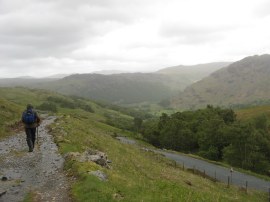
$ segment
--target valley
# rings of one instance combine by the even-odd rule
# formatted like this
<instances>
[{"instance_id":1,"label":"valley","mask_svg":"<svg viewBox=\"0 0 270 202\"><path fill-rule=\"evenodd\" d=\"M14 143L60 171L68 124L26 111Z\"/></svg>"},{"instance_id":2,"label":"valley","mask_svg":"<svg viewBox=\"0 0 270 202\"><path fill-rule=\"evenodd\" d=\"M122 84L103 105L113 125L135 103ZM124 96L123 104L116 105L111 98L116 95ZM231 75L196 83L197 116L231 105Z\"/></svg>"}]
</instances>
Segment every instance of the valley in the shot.
<instances>
[{"instance_id":1,"label":"valley","mask_svg":"<svg viewBox=\"0 0 270 202\"><path fill-rule=\"evenodd\" d=\"M87 201L90 197L92 201L136 201L140 200L149 201L173 201L177 200L182 201L266 201L267 197L266 193L250 189L247 194L241 191L236 187L232 186L228 189L225 184L208 180L187 171L183 171L180 167L175 167L174 161L168 160L161 155L145 151L131 145L125 145L118 141L115 137L120 136L124 136L137 139L142 147L153 147L142 141L140 135L131 131L115 127L106 123L109 114L112 122L114 117L122 117L122 121L132 122L133 118L120 112L105 108L89 100L67 97L52 92L36 90L34 91L22 88L0 88L1 96L1 100L6 106L6 111L16 111L19 115L30 99L38 109L42 104L49 101L56 106L57 112L49 111L53 108L49 104L46 111L58 117L53 124L50 125L50 133L52 134L61 154L66 157L72 155L72 152L77 155L82 154L86 151L92 150L104 152L110 161L109 167L107 168L90 161L81 162L76 156L65 159L64 170L69 177L73 176L76 180L71 182L70 196L77 201ZM11 114L1 111L0 117L6 116L5 119L9 118L9 124L15 123L18 119ZM99 170L108 179L104 181L89 173ZM28 201L34 201L33 195L37 194L43 194L30 189L29 195L25 196ZM14 133L13 129L9 128L7 124L3 126L9 134ZM87 110L87 105L91 107L91 111ZM115 119L118 123L120 119ZM23 141L21 144L27 145Z\"/></svg>"},{"instance_id":2,"label":"valley","mask_svg":"<svg viewBox=\"0 0 270 202\"><path fill-rule=\"evenodd\" d=\"M41 138L41 144L56 144L64 164L55 169L56 173L64 173L67 179L62 178L64 183L63 196L68 196L67 200L86 201L90 198L94 201L257 201L267 201L268 181L262 181L247 174L268 180L270 151L268 89L261 83L266 83L269 55L249 57L234 63L217 63L194 66L190 68L180 66L163 69L155 73L125 73L109 75L89 74L77 74L61 78L50 78L51 80L34 80L27 78L22 78L14 82L10 79L4 81L0 79L0 95L0 138L3 145L10 137L12 141L20 136L20 141L15 141L19 148L13 148L7 144L6 149L10 156L15 155L26 158L24 135L19 120L26 105L31 102L40 113L45 113L56 118L44 129ZM3 168L0 173L3 178L7 176L8 182L2 181L0 186L5 188L1 199L13 197L14 193L25 201L34 202L46 197L47 191L43 191L42 184L33 182L29 176L21 175L23 179L19 179ZM235 181L227 188L226 181L230 166L235 167ZM118 141L120 136L137 142L136 146ZM226 89L234 90L232 95L237 101L227 101ZM47 146L35 154L36 158L43 157L48 148ZM207 163L209 161L226 167L218 169ZM92 160L97 155L105 156L105 160ZM208 82L215 90L203 90ZM184 159L185 155L195 156L198 160ZM18 182L18 189L8 187L14 182ZM242 187L249 181L247 194ZM16 160L19 167L23 169L23 162ZM213 83L214 78L219 81L222 87ZM45 141L47 136L52 136L51 143ZM0 160L6 168L4 155ZM251 93L247 93L245 87L249 87ZM195 72L204 67L201 71L197 76ZM228 79L233 79L226 88ZM45 164L54 165L45 159ZM219 92L223 95L221 103ZM213 177L222 182L213 181ZM202 163L206 168L199 167ZM250 84L244 82L253 80ZM191 79L186 82L185 77ZM25 87L11 87L20 85ZM40 174L40 170L35 171Z\"/></svg>"}]
</instances>

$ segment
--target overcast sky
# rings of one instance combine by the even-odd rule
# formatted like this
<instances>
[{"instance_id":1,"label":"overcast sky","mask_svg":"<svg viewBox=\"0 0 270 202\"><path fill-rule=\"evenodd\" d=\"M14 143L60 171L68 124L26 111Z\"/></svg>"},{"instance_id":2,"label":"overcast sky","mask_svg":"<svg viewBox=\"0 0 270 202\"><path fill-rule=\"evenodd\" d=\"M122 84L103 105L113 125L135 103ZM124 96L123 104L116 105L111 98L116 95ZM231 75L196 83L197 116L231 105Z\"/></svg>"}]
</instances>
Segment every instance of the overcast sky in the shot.
<instances>
[{"instance_id":1,"label":"overcast sky","mask_svg":"<svg viewBox=\"0 0 270 202\"><path fill-rule=\"evenodd\" d=\"M0 77L12 77L26 75L38 77L61 73L83 73L101 70L152 71L165 67L183 64L187 65L220 61L235 61L251 55L270 53L270 0L154 0L0 0Z\"/></svg>"}]
</instances>

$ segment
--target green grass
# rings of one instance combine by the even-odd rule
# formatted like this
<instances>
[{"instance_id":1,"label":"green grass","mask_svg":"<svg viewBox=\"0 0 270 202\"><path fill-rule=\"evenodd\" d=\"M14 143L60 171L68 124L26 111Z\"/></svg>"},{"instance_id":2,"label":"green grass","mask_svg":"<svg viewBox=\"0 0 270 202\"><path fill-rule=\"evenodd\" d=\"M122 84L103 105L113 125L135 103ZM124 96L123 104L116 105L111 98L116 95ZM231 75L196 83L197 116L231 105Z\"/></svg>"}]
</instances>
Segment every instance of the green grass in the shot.
<instances>
[{"instance_id":1,"label":"green grass","mask_svg":"<svg viewBox=\"0 0 270 202\"><path fill-rule=\"evenodd\" d=\"M75 161L67 162L66 169L76 175L79 180L72 186L72 194L76 201L86 201L90 199L93 201L172 201L267 201L267 195L256 191L250 191L247 195L236 188L226 188L226 185L221 183L215 183L211 181L174 167L174 164L170 161L165 159L161 156L150 152L143 151L132 145L124 145L112 137L114 132L119 130L105 124L96 121L94 116L88 117L80 120L76 117L80 112L76 110L71 114L58 120L58 125L53 126L53 130L56 137L61 135L61 131L65 131L69 143L59 143L61 152L66 153L70 151L74 151L82 152L89 148L96 149L105 152L112 161L112 169L105 169L92 163L80 163ZM109 176L109 180L105 182L100 181L95 177L87 174L87 171L99 169L103 171ZM191 182L192 186L185 184L187 180Z\"/></svg>"},{"instance_id":2,"label":"green grass","mask_svg":"<svg viewBox=\"0 0 270 202\"><path fill-rule=\"evenodd\" d=\"M65 168L68 173L75 176L76 180L72 186L71 193L74 201L125 201L129 202L136 201L154 201L152 202L180 201L267 201L267 194L265 193L250 190L247 194L234 187L226 188L226 184L216 183L175 167L173 162L165 159L160 155L144 151L135 146L122 144L114 138L115 134L132 137L135 134L106 124L105 113L129 119L127 116L115 111L106 109L89 101L84 101L89 103L95 112L94 114L80 109L70 109L58 107L58 118L55 124L51 126L55 139L59 146L61 153L65 154L68 152L82 152L88 149L96 149L106 153L112 162L111 169L107 169L90 162L82 163L75 161L67 160L65 164ZM45 91L33 91L22 88L0 88L1 100L1 105L5 106L7 110L1 110L0 117L2 125L0 129L7 129L9 124L18 119L26 104L30 102L35 106L40 104L47 100L48 97L54 95L61 96L61 95ZM108 176L108 181L104 182L93 176L88 174L88 171L99 170L105 172ZM25 200L31 202L31 195L28 195ZM191 182L192 186L188 185L187 181ZM64 96L63 99L71 99Z\"/></svg>"},{"instance_id":3,"label":"green grass","mask_svg":"<svg viewBox=\"0 0 270 202\"><path fill-rule=\"evenodd\" d=\"M228 168L230 168L233 167L225 162L215 161L204 158L195 154L188 154L184 153L171 150L167 150L170 152L174 153L188 156L194 158L198 159L214 164L222 166ZM232 168L236 171L237 171L251 175L259 178L262 179L269 181L270 181L270 177L265 175L260 174L252 172L252 171L247 170L235 167Z\"/></svg>"},{"instance_id":4,"label":"green grass","mask_svg":"<svg viewBox=\"0 0 270 202\"><path fill-rule=\"evenodd\" d=\"M236 110L237 118L237 119L242 120L246 120L257 117L264 114L265 115L267 115L267 117L270 117L270 105L264 105L266 106L261 106L253 107L242 109Z\"/></svg>"},{"instance_id":5,"label":"green grass","mask_svg":"<svg viewBox=\"0 0 270 202\"><path fill-rule=\"evenodd\" d=\"M34 200L35 194L32 192L28 192L25 197L23 201L24 202L33 202Z\"/></svg>"},{"instance_id":6,"label":"green grass","mask_svg":"<svg viewBox=\"0 0 270 202\"><path fill-rule=\"evenodd\" d=\"M14 103L8 101L4 99L0 99L0 139L6 137L10 134L12 133L12 128L16 122L18 122L20 119L22 109L23 108L18 105Z\"/></svg>"},{"instance_id":7,"label":"green grass","mask_svg":"<svg viewBox=\"0 0 270 202\"><path fill-rule=\"evenodd\" d=\"M150 114L156 117L158 117L162 115L162 113L171 114L175 113L180 110L179 109L167 108L163 107L158 104L151 103L145 102L141 103L128 105L126 106L131 107L138 110L142 110L145 111Z\"/></svg>"}]
</instances>

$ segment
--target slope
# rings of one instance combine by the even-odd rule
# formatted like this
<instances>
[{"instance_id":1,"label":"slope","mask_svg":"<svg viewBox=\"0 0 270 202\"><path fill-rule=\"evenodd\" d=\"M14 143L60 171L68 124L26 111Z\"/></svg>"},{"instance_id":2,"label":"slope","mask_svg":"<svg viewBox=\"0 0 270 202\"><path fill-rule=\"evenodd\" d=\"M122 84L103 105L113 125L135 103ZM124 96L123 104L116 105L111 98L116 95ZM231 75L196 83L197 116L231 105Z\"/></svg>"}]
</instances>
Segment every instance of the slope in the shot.
<instances>
[{"instance_id":1,"label":"slope","mask_svg":"<svg viewBox=\"0 0 270 202\"><path fill-rule=\"evenodd\" d=\"M178 91L183 90L188 86L208 76L212 73L222 68L227 66L232 63L226 62L217 62L215 63L210 63L187 66L182 65L165 68L154 73L159 74L170 76L169 77L170 79L167 84L173 90Z\"/></svg>"},{"instance_id":2,"label":"slope","mask_svg":"<svg viewBox=\"0 0 270 202\"><path fill-rule=\"evenodd\" d=\"M11 102L6 100L7 99L0 98L0 138L6 137L12 130L12 128L17 127L16 124L16 120L17 122L20 118L20 112L22 109L20 106L15 104Z\"/></svg>"},{"instance_id":3,"label":"slope","mask_svg":"<svg viewBox=\"0 0 270 202\"><path fill-rule=\"evenodd\" d=\"M75 95L93 99L116 103L119 104L127 104L145 102L159 102L164 99L167 99L179 91L181 91L187 86L203 78L216 70L228 65L229 63L224 62L222 63L213 63L190 66L179 66L167 68L151 73L127 73L110 75L90 74L72 75L61 80L41 85L38 87L52 90L69 95Z\"/></svg>"},{"instance_id":4,"label":"slope","mask_svg":"<svg viewBox=\"0 0 270 202\"><path fill-rule=\"evenodd\" d=\"M80 152L80 154L88 150L96 150L104 152L112 162L109 169L96 164L92 162L84 162L74 159L66 158L65 169L69 176L75 176L75 181L72 186L71 195L75 201L158 201L263 201L267 200L266 194L250 190L247 194L233 187L229 189L223 184L213 182L183 170L179 167L175 167L174 163L165 159L160 155L155 154L130 145L122 144L114 137L118 135L129 136L134 136L134 134L124 130L107 125L104 113L115 114L121 115L121 113L111 110L106 109L88 100L75 99L50 92L42 91L32 91L20 88L6 89L0 89L1 96L3 96L7 103L13 104L19 107L24 107L24 103L32 102L38 105L48 101L48 97L58 97L58 102L54 98L54 102L58 110L57 114L58 118L55 124L51 125L51 130L62 154L69 156L73 152ZM90 173L98 170L107 176L107 180L103 181ZM93 110L92 113L79 107L82 102L85 104L90 104ZM19 110L14 106L10 106L15 111ZM76 105L71 107L71 102Z\"/></svg>"},{"instance_id":5,"label":"slope","mask_svg":"<svg viewBox=\"0 0 270 202\"><path fill-rule=\"evenodd\" d=\"M262 103L270 99L270 55L263 55L261 56L254 56L245 58L217 71L205 78L186 88L183 93L173 99L173 105L182 108L198 108L206 106L208 104L223 106L234 106L239 104Z\"/></svg>"},{"instance_id":6,"label":"slope","mask_svg":"<svg viewBox=\"0 0 270 202\"><path fill-rule=\"evenodd\" d=\"M43 78L25 77L20 77L18 78L0 78L0 86L3 87L7 87L24 86L30 86L28 87L34 86L39 83L50 82L54 81L59 79L59 77L51 77Z\"/></svg>"},{"instance_id":7,"label":"slope","mask_svg":"<svg viewBox=\"0 0 270 202\"><path fill-rule=\"evenodd\" d=\"M260 106L256 106L245 108L240 109L236 110L238 120L249 120L253 118L264 116L270 118L270 105L262 105Z\"/></svg>"},{"instance_id":8,"label":"slope","mask_svg":"<svg viewBox=\"0 0 270 202\"><path fill-rule=\"evenodd\" d=\"M230 63L208 63L210 64L205 64L190 66L180 66L165 68L156 72L150 73L120 73L112 75L90 74L79 74L68 76L62 79L58 78L41 78L43 79L27 78L0 79L0 86L24 86L32 88L39 88L52 90L68 95L75 95L87 98L119 104L131 104L144 102L157 103L181 91L187 86L203 78L216 70L228 65Z\"/></svg>"},{"instance_id":9,"label":"slope","mask_svg":"<svg viewBox=\"0 0 270 202\"><path fill-rule=\"evenodd\" d=\"M166 77L162 75L147 74L139 73L132 74L120 74L110 75L90 74L72 75L63 79L53 82L43 84L37 87L56 91L68 95L75 95L87 98L122 104L137 103L145 101L153 102L157 102L171 95L171 91L162 81L166 81Z\"/></svg>"}]
</instances>

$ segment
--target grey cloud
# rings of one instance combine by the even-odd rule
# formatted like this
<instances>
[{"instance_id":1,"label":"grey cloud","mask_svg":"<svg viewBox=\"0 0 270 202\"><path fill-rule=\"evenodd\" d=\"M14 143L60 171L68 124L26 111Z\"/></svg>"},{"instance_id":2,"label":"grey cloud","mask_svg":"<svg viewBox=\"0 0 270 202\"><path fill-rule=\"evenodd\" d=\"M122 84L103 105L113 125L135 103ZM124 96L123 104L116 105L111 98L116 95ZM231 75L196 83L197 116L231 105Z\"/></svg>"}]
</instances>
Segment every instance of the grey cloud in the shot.
<instances>
[{"instance_id":1,"label":"grey cloud","mask_svg":"<svg viewBox=\"0 0 270 202\"><path fill-rule=\"evenodd\" d=\"M266 1L261 5L259 7L255 8L254 14L259 17L265 17L270 16L270 1L266 0L268 1Z\"/></svg>"},{"instance_id":2,"label":"grey cloud","mask_svg":"<svg viewBox=\"0 0 270 202\"><path fill-rule=\"evenodd\" d=\"M22 75L37 72L41 72L52 71L55 67L56 71L65 71L69 68L73 68L83 62L77 58L71 59L74 57L73 52L82 49L107 33L122 26L129 25L135 22L139 18L149 15L147 10L147 6L151 6L152 1L136 0L131 1L121 0L25 0L0 0L0 76L5 75L9 72L13 75ZM98 55L93 54L93 56L88 58L88 62L92 61L121 61L124 59L120 56ZM72 64L63 62L63 58L70 58Z\"/></svg>"},{"instance_id":3,"label":"grey cloud","mask_svg":"<svg viewBox=\"0 0 270 202\"><path fill-rule=\"evenodd\" d=\"M100 0L80 0L76 1L72 0L44 1L38 1L28 0L28 5L19 0L11 1L4 0L0 2L0 26L0 50L5 52L0 57L27 57L47 57L51 55L58 57L68 54L78 47L83 46L86 40L89 42L96 37L104 35L115 27L119 27L123 24L132 22L135 15L141 12L139 8L135 7L133 13L127 8L129 4L125 1L115 0L104 1Z\"/></svg>"},{"instance_id":4,"label":"grey cloud","mask_svg":"<svg viewBox=\"0 0 270 202\"><path fill-rule=\"evenodd\" d=\"M153 0L148 1L140 0L134 0L130 1L124 0L76 0L78 1L70 0L58 0L54 5L56 9L61 9L62 12L71 13L77 12L78 14L83 13L85 19L92 21L115 21L125 23L129 23L134 21L138 18L148 14L150 12L147 10L143 8L145 8L153 5Z\"/></svg>"},{"instance_id":5,"label":"grey cloud","mask_svg":"<svg viewBox=\"0 0 270 202\"><path fill-rule=\"evenodd\" d=\"M159 32L162 37L176 39L179 43L188 44L198 44L212 41L216 41L223 38L222 34L221 32L227 29L231 29L231 27L216 27L204 26L196 25L198 26L192 25L184 25L180 23L179 24L175 23L170 23L172 24L168 24L161 26L160 32Z\"/></svg>"},{"instance_id":6,"label":"grey cloud","mask_svg":"<svg viewBox=\"0 0 270 202\"><path fill-rule=\"evenodd\" d=\"M30 14L22 12L21 13L11 14L5 15L0 17L0 40L1 48L8 48L5 52L6 56L8 53L10 48L15 48L14 53L16 53L16 50L24 49L34 56L38 53L43 56L47 56L51 53L56 53L57 50L61 50L79 43L82 41L87 34L91 35L91 29L89 32L89 27L84 28L84 24L78 21L66 17L55 15L44 16L37 14ZM25 55L25 51L21 52L21 56ZM15 54L14 57L18 57L18 54ZM12 57L12 50L11 55Z\"/></svg>"}]
</instances>

